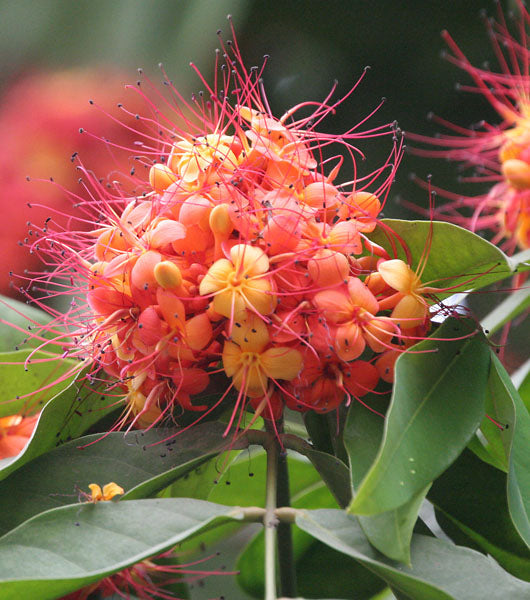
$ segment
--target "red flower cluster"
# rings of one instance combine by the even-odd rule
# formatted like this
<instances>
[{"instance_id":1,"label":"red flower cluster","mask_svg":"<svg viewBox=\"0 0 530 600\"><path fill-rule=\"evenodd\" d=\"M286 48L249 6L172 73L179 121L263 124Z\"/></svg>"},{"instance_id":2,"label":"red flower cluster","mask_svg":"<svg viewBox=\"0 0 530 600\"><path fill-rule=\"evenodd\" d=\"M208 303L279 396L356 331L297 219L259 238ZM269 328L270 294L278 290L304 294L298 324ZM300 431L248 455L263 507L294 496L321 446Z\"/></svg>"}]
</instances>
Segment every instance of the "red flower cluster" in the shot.
<instances>
[{"instance_id":1,"label":"red flower cluster","mask_svg":"<svg viewBox=\"0 0 530 600\"><path fill-rule=\"evenodd\" d=\"M85 172L85 180L91 184L99 225L90 233L46 229L33 248L59 266L54 280L58 291L78 292L71 311L56 323L66 322L75 338L68 351L88 359L115 379L126 406L120 425L150 426L173 414L174 407L187 411L207 411L213 408L196 402L216 373L226 378L217 407L233 389L237 396L230 426L248 402L265 418L278 419L285 405L296 410L326 412L335 409L346 399L359 398L375 388L380 378L391 382L395 358L429 328L429 310L424 295L430 292L410 266L369 241L366 235L374 230L401 155L400 138L390 124L360 132L358 125L339 137L318 132L316 127L340 102L303 103L277 119L271 113L261 83L262 69L245 70L236 42L224 44L215 85L188 104L171 85L176 117L169 121L150 100L153 115L139 120L154 127L137 146L149 171L149 187L135 197L125 197L119 188L111 191ZM356 139L393 135L393 149L387 162L375 171L346 183L336 184L344 156L323 157L334 143L350 156L355 170ZM309 109L310 116L296 117Z\"/></svg>"},{"instance_id":2,"label":"red flower cluster","mask_svg":"<svg viewBox=\"0 0 530 600\"><path fill-rule=\"evenodd\" d=\"M229 575L234 574L224 571L205 571L194 568L212 557L209 557L185 564L174 564L179 554L173 549L137 563L95 583L62 597L61 600L88 600L95 597L100 598L118 597L123 598L135 597L141 600L150 600L154 598L170 600L178 600L171 587L179 583L186 582L199 581L209 575Z\"/></svg>"},{"instance_id":3,"label":"red flower cluster","mask_svg":"<svg viewBox=\"0 0 530 600\"><path fill-rule=\"evenodd\" d=\"M473 231L491 229L494 233L493 243L504 241L504 248L512 253L518 246L523 249L530 247L530 54L527 28L530 23L530 16L522 1L517 0L520 16L516 35L512 34L499 7L498 22L486 19L486 27L501 70L496 72L474 66L463 53L448 33L443 31L443 36L452 53L446 58L469 74L476 86L460 86L461 89L482 95L499 115L500 123L493 124L482 121L480 126L469 130L435 117L436 121L450 129L452 133L433 138L411 134L411 139L441 147L445 150L416 150L418 154L430 157L441 157L461 162L464 168L475 167L476 174L461 180L465 181L494 184L486 194L474 197L465 197L438 189L441 195L450 200L436 209L433 215L467 227Z\"/></svg>"}]
</instances>

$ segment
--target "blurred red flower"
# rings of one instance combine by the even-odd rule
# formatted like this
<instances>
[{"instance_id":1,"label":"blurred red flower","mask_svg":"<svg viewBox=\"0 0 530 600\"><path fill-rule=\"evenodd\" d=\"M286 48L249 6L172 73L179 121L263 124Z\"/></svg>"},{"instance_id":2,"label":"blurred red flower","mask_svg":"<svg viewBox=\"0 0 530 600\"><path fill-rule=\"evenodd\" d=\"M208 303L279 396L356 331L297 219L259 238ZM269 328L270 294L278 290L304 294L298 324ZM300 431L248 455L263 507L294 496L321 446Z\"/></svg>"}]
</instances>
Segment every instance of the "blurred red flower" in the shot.
<instances>
[{"instance_id":1,"label":"blurred red flower","mask_svg":"<svg viewBox=\"0 0 530 600\"><path fill-rule=\"evenodd\" d=\"M2 183L0 233L0 293L16 296L16 292L10 285L9 272L23 274L25 269L32 271L42 267L37 256L20 249L17 242L32 234L28 221L41 225L53 209L68 215L75 211L71 199L56 185L27 181L28 175L33 179L50 179L82 196L86 196L84 189L76 184L79 174L68 158L78 151L86 166L99 176L108 176L109 170L128 171L130 167L125 154L114 150L112 145L105 146L96 138L102 131L113 144L131 146L136 135L126 127L135 118L118 108L117 103L125 94L124 87L127 77L113 70L91 68L29 74L19 78L8 87L0 101L0 179ZM139 101L137 94L126 94L129 108ZM92 97L103 110L88 103ZM82 135L79 128L83 128L94 135ZM113 121L108 115L120 117Z\"/></svg>"}]
</instances>

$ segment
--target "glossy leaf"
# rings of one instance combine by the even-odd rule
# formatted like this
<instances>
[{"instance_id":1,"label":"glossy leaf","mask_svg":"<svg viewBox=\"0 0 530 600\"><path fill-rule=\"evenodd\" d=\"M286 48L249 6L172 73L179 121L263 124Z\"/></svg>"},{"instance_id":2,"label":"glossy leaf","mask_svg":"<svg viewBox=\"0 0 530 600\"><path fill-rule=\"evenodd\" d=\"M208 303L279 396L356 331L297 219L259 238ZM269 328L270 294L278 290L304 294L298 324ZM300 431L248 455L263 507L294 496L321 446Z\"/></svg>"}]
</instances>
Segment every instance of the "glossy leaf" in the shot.
<instances>
[{"instance_id":1,"label":"glossy leaf","mask_svg":"<svg viewBox=\"0 0 530 600\"><path fill-rule=\"evenodd\" d=\"M350 475L348 467L339 459L329 454L315 450L307 449L303 454L308 458L319 473L331 492L340 507L345 508L350 502L352 498L350 482Z\"/></svg>"},{"instance_id":2,"label":"glossy leaf","mask_svg":"<svg viewBox=\"0 0 530 600\"><path fill-rule=\"evenodd\" d=\"M70 372L77 373L79 365L78 361L58 358L54 355L46 352L36 352L32 355L32 349L27 349L8 353L0 353L0 417L20 413L34 413L42 409L48 400L66 388L73 381L73 376L63 380Z\"/></svg>"},{"instance_id":3,"label":"glossy leaf","mask_svg":"<svg viewBox=\"0 0 530 600\"><path fill-rule=\"evenodd\" d=\"M507 490L508 505L514 525L525 542L530 547L530 415L506 371L493 352L488 391L493 412L490 416L502 425L504 429L499 429L498 433L504 445L509 464Z\"/></svg>"},{"instance_id":4,"label":"glossy leaf","mask_svg":"<svg viewBox=\"0 0 530 600\"><path fill-rule=\"evenodd\" d=\"M412 221L382 219L383 226L378 227L369 236L371 240L383 246L394 256L394 250L389 238L384 231L384 227L388 227L405 240L413 258L412 268L416 268L426 246L431 226L433 237L428 259L421 278L424 283L431 282L435 287L438 280L440 288L462 284L462 291L482 288L494 282L508 277L516 271L530 270L527 254L510 258L495 246L479 236L454 224L444 222ZM396 257L406 260L405 252L394 239ZM450 291L437 294L440 298L454 293L454 289Z\"/></svg>"},{"instance_id":5,"label":"glossy leaf","mask_svg":"<svg viewBox=\"0 0 530 600\"><path fill-rule=\"evenodd\" d=\"M179 542L204 529L215 527L229 520L241 518L238 510L192 499L155 499L145 500L75 504L50 510L35 517L0 538L0 584L2 600L18 600L22 598L38 598L42 600L52 600L172 547Z\"/></svg>"},{"instance_id":6,"label":"glossy leaf","mask_svg":"<svg viewBox=\"0 0 530 600\"><path fill-rule=\"evenodd\" d=\"M423 488L412 499L395 509L375 515L359 517L359 522L367 537L374 547L390 558L406 563L410 563L410 542L419 511L427 490ZM352 485L354 490L358 487L375 459L383 436L384 420L381 416L372 412L358 402L353 402L350 408L344 430L344 443L349 454ZM364 403L381 413L385 411L388 403L385 396L370 394L363 398Z\"/></svg>"},{"instance_id":7,"label":"glossy leaf","mask_svg":"<svg viewBox=\"0 0 530 600\"><path fill-rule=\"evenodd\" d=\"M24 466L0 483L0 535L8 531L33 516L52 508L75 502L82 491L87 492L89 483L105 484L114 481L124 489L126 499L136 499L151 496L187 473L196 469L212 456L218 454L229 442L222 436L226 426L213 422L198 425L194 428L177 434L177 430L155 429L144 432L136 431L126 434L119 432L110 433L102 439L100 434L83 437L61 446L37 458Z\"/></svg>"},{"instance_id":8,"label":"glossy leaf","mask_svg":"<svg viewBox=\"0 0 530 600\"><path fill-rule=\"evenodd\" d=\"M16 456L0 460L0 480L6 477L13 471L19 468L31 460L64 442L80 436L95 423L113 411L115 407L109 406L109 399L97 393L97 388L92 390L87 382L80 383L73 382L63 391L46 404L40 415L37 425L29 442L21 453Z\"/></svg>"},{"instance_id":9,"label":"glossy leaf","mask_svg":"<svg viewBox=\"0 0 530 600\"><path fill-rule=\"evenodd\" d=\"M444 530L457 543L473 546L491 555L507 570L521 579L530 580L530 552L513 525L508 509L506 494L506 474L480 460L466 449L450 468L436 479L427 496L437 509L438 520ZM448 521L452 528L445 528Z\"/></svg>"},{"instance_id":10,"label":"glossy leaf","mask_svg":"<svg viewBox=\"0 0 530 600\"><path fill-rule=\"evenodd\" d=\"M512 375L512 380L514 384L518 389L519 394L523 402L528 410L530 411L530 358Z\"/></svg>"},{"instance_id":11,"label":"glossy leaf","mask_svg":"<svg viewBox=\"0 0 530 600\"><path fill-rule=\"evenodd\" d=\"M383 556L370 545L355 517L339 510L322 509L311 511L300 511L295 523L303 530L337 550L353 557L384 580L403 597L413 600L503 600L524 600L530 596L530 584L513 577L496 564L494 560L468 548L463 548L441 540L417 534L413 535L411 546L411 567L406 567Z\"/></svg>"},{"instance_id":12,"label":"glossy leaf","mask_svg":"<svg viewBox=\"0 0 530 600\"><path fill-rule=\"evenodd\" d=\"M415 346L412 351L401 356L396 363L396 375L392 398L385 422L384 435L376 458L358 489L350 510L356 514L367 515L389 511L412 500L456 459L480 424L484 414L484 401L490 357L483 335L477 332L474 322L462 319L450 318L428 339Z\"/></svg>"}]
</instances>

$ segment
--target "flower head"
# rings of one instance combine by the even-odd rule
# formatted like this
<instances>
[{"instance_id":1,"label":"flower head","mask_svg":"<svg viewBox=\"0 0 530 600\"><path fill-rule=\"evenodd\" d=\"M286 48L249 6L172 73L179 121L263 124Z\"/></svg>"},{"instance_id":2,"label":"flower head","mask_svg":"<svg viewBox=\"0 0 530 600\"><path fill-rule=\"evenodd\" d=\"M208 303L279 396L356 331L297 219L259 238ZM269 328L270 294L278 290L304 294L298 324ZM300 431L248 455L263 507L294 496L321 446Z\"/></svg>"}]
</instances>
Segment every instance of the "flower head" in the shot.
<instances>
[{"instance_id":1,"label":"flower head","mask_svg":"<svg viewBox=\"0 0 530 600\"><path fill-rule=\"evenodd\" d=\"M124 409L118 425L147 427L191 410L206 415L221 403L236 397L230 428L238 411L250 403L264 417L278 419L285 404L298 410L329 411L376 388L380 373L374 364L384 353L404 351L412 326L428 326L428 310L423 287L415 280L392 275L398 262L405 277L411 269L368 240L367 235L375 228L401 156L401 139L394 126L384 125L361 131L358 125L340 136L318 131L318 124L344 100L303 103L277 119L269 108L262 81L262 69L245 69L236 41L222 43L217 81L189 102L166 80L175 102L171 119L150 100L154 115L138 119L147 128L135 150L136 158L146 167L143 178L136 172L136 195L126 194L122 187L106 187L84 170L84 180L91 186L97 225L87 233L48 227L34 249L60 268L47 281L52 290L74 292L75 300L66 316L56 314L55 324L66 325L73 342L65 342L68 353L91 365L92 374L102 370L108 378L109 393L123 397ZM388 136L393 141L390 156L375 172L346 183L337 182L346 153L353 160L362 153L355 145L372 136ZM413 316L403 316L403 305L412 298ZM215 401L201 400L203 393Z\"/></svg>"},{"instance_id":2,"label":"flower head","mask_svg":"<svg viewBox=\"0 0 530 600\"><path fill-rule=\"evenodd\" d=\"M463 177L462 181L489 183L489 192L479 196L467 197L436 189L443 196L450 200L435 209L434 215L467 227L472 230L492 230L494 243L502 242L507 251L513 252L516 247L530 248L530 53L527 29L530 22L530 16L522 1L518 0L519 22L515 34L511 32L500 9L497 21L485 20L489 36L499 64L499 70L478 67L472 64L447 31L442 34L451 51L446 58L467 73L473 81L474 86L459 86L463 90L481 94L498 114L498 122L490 123L482 120L480 126L467 129L441 119L433 118L450 129L451 133L431 138L410 133L411 139L437 146L442 150L415 150L420 155L447 158L461 163L463 168L473 167L476 171L469 178Z\"/></svg>"}]
</instances>

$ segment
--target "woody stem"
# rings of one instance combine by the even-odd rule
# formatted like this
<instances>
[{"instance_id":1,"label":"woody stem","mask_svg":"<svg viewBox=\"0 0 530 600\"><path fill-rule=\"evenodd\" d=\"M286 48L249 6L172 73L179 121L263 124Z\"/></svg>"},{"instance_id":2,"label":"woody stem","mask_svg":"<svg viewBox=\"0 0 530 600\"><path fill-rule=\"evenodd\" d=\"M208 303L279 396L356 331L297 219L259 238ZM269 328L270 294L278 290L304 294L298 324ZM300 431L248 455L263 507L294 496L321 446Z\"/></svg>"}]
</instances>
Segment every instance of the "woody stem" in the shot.
<instances>
[{"instance_id":1,"label":"woody stem","mask_svg":"<svg viewBox=\"0 0 530 600\"><path fill-rule=\"evenodd\" d=\"M293 544L291 524L287 522L280 521L278 525L277 541L278 545L279 572L280 576L280 592L283 597L297 597L296 584L296 576L293 552ZM277 504L280 507L290 507L289 473L288 472L287 452L284 450L279 453L278 459Z\"/></svg>"}]
</instances>

